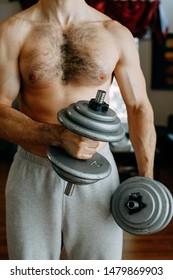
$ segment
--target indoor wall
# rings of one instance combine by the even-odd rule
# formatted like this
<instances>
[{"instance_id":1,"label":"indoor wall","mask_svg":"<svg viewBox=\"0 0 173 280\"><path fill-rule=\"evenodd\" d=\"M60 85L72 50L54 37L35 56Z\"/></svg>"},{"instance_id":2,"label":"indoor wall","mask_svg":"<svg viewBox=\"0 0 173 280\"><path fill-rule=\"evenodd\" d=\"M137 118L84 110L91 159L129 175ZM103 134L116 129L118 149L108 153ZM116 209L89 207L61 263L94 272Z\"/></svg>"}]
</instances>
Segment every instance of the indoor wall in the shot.
<instances>
[{"instance_id":1,"label":"indoor wall","mask_svg":"<svg viewBox=\"0 0 173 280\"><path fill-rule=\"evenodd\" d=\"M152 72L151 74L152 69L151 64L152 66L152 43L151 39L142 39L139 43L139 49L141 62L141 66L143 70L146 79L148 95L153 107L155 116L155 124L158 125L166 125L167 121L168 115L173 114L173 90L152 90L151 87L151 80ZM162 0L162 5L168 22L169 30L170 33L173 33L173 18L172 14L173 8L173 0Z\"/></svg>"}]
</instances>

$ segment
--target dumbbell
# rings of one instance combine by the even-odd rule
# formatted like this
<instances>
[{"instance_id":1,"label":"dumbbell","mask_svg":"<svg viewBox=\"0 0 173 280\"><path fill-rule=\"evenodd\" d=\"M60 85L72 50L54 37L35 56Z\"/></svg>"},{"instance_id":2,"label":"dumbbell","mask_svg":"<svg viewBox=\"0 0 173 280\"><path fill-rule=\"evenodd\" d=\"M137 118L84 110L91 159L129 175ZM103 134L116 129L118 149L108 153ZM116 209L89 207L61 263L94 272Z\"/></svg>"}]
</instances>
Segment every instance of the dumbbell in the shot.
<instances>
[{"instance_id":1,"label":"dumbbell","mask_svg":"<svg viewBox=\"0 0 173 280\"><path fill-rule=\"evenodd\" d=\"M116 114L104 100L106 95L106 92L102 90L98 90L96 97L91 99L90 101L82 100L72 104L66 108L63 109L58 112L57 117L60 123L65 127L71 131L82 136L95 140L106 142L112 142L121 141L125 135L125 133L120 121ZM65 191L65 195L71 196L73 192L75 185L81 185L92 184L109 176L111 169L110 164L105 157L98 153L95 153L91 159L87 160L82 160L76 159L68 155L64 149L51 146L48 148L47 155L52 165L52 166L59 176L68 182Z\"/></svg>"},{"instance_id":2,"label":"dumbbell","mask_svg":"<svg viewBox=\"0 0 173 280\"><path fill-rule=\"evenodd\" d=\"M156 233L164 229L168 225L172 218L173 214L173 199L171 194L167 187L161 183L155 180L148 178L140 176L136 176L126 180L119 185L115 191L112 198L111 203L111 209L113 217L117 224L125 231L131 234L138 235L146 235Z\"/></svg>"}]
</instances>

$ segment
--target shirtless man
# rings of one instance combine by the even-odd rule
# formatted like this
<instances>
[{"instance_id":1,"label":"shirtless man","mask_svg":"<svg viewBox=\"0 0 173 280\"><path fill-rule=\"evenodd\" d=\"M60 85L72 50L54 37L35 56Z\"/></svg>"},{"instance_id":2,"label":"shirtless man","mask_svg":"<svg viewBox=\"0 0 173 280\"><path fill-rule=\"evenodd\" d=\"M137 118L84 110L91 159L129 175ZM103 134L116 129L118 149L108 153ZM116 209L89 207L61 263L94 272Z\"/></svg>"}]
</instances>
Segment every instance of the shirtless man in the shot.
<instances>
[{"instance_id":1,"label":"shirtless man","mask_svg":"<svg viewBox=\"0 0 173 280\"><path fill-rule=\"evenodd\" d=\"M82 99L89 100L94 97L98 89L109 91L112 75L114 73L127 107L130 137L134 148L139 170L139 175L152 178L155 147L155 133L153 121L153 112L146 93L145 82L140 67L138 54L132 34L123 26L92 8L83 0L40 0L37 4L3 22L0 26L0 138L16 143L19 147L9 173L6 191L7 235L9 255L9 259L59 259L62 245L64 245L68 259L121 259L122 247L122 231L115 223L110 212L110 199L119 182L117 170L110 151L108 145L76 135L60 125L57 120L57 112L72 103ZM100 183L75 189L74 195L70 199L63 194L66 183L54 172L46 155L48 145L60 146L64 148L70 155L79 159L89 159L97 150L107 157L113 167L111 175ZM19 105L19 111L11 108L12 102L17 98Z\"/></svg>"}]
</instances>

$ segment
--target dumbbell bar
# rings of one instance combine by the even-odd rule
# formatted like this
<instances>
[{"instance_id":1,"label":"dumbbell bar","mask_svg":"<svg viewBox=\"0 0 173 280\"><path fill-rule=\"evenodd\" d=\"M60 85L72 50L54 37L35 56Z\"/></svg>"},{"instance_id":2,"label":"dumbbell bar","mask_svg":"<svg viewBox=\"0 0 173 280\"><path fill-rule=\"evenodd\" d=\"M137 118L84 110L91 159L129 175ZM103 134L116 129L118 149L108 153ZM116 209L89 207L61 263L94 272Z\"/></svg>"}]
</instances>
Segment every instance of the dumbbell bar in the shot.
<instances>
[{"instance_id":1,"label":"dumbbell bar","mask_svg":"<svg viewBox=\"0 0 173 280\"><path fill-rule=\"evenodd\" d=\"M114 194L112 198L111 207L112 213L115 220L120 227L127 232L136 235L144 235L156 233L164 229L168 225L172 218L173 214L173 199L171 194L167 187L161 183L155 180L150 179L145 177L136 176L128 179L119 185Z\"/></svg>"}]
</instances>

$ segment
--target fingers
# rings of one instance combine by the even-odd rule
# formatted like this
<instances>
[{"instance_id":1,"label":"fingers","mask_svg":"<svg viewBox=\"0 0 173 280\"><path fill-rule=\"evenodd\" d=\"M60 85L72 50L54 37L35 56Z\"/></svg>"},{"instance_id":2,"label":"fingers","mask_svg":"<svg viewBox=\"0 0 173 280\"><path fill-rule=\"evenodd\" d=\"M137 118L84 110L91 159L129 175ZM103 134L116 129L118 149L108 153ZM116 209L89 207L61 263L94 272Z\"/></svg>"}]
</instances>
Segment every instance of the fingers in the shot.
<instances>
[{"instance_id":1,"label":"fingers","mask_svg":"<svg viewBox=\"0 0 173 280\"><path fill-rule=\"evenodd\" d=\"M99 145L99 141L97 141L87 138L81 136L69 131L66 131L63 138L61 141L63 148L72 156L78 159L87 159L92 158L92 157Z\"/></svg>"},{"instance_id":2,"label":"fingers","mask_svg":"<svg viewBox=\"0 0 173 280\"><path fill-rule=\"evenodd\" d=\"M95 153L98 146L99 146L99 142L97 141L86 138L82 138L80 142L77 144L79 144L78 147L75 157L79 158L80 159L87 159L92 158L93 154Z\"/></svg>"}]
</instances>

